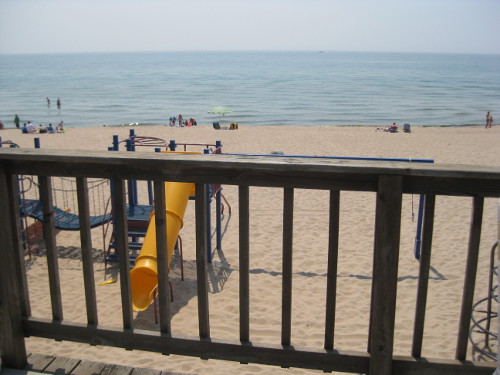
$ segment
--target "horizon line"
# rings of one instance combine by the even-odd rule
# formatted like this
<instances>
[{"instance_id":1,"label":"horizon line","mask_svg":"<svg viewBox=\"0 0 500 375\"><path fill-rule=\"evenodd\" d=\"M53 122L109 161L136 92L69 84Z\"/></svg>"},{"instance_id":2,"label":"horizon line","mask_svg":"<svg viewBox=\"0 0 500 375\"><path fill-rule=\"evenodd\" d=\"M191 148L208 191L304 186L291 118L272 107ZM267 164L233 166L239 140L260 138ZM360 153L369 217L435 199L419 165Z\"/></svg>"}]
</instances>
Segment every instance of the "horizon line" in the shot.
<instances>
[{"instance_id":1,"label":"horizon line","mask_svg":"<svg viewBox=\"0 0 500 375\"><path fill-rule=\"evenodd\" d=\"M500 52L493 53L491 52L454 52L416 51L384 51L362 50L339 50L317 49L282 49L260 49L222 50L198 50L194 49L190 50L182 50L132 50L110 51L63 51L41 52L0 52L0 56L31 55L54 55L99 54L116 54L139 53L246 53L275 53L280 52L293 53L297 52L328 53L372 53L395 54L426 54L449 55L478 55L499 56Z\"/></svg>"}]
</instances>

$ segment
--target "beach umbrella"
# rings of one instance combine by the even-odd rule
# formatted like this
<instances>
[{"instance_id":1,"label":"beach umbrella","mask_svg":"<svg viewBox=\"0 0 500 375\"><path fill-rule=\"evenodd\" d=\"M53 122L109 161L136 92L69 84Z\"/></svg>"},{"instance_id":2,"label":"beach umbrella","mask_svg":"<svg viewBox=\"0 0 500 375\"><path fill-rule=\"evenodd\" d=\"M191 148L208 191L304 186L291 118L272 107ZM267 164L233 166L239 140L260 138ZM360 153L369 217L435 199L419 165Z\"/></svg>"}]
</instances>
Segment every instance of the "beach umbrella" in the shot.
<instances>
[{"instance_id":1,"label":"beach umbrella","mask_svg":"<svg viewBox=\"0 0 500 375\"><path fill-rule=\"evenodd\" d=\"M208 113L213 114L217 114L223 117L225 114L229 114L233 112L232 110L226 107L220 106L216 106L208 111Z\"/></svg>"}]
</instances>

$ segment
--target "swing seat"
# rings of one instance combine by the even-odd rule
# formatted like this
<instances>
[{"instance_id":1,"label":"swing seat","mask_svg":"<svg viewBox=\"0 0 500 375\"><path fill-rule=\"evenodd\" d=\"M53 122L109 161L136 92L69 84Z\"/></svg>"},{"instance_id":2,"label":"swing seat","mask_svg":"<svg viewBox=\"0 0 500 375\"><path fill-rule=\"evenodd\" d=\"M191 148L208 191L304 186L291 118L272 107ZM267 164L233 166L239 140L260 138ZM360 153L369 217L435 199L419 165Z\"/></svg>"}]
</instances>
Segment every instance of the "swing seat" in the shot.
<instances>
[{"instance_id":1,"label":"swing seat","mask_svg":"<svg viewBox=\"0 0 500 375\"><path fill-rule=\"evenodd\" d=\"M80 230L79 216L66 210L63 210L55 206L53 207L54 215L54 224L57 229L69 231L76 231ZM30 199L22 199L20 205L22 214L43 222L44 220L43 210L41 202L42 201ZM90 227L94 228L104 224L111 220L111 214L103 214L105 215L94 216L90 216Z\"/></svg>"}]
</instances>

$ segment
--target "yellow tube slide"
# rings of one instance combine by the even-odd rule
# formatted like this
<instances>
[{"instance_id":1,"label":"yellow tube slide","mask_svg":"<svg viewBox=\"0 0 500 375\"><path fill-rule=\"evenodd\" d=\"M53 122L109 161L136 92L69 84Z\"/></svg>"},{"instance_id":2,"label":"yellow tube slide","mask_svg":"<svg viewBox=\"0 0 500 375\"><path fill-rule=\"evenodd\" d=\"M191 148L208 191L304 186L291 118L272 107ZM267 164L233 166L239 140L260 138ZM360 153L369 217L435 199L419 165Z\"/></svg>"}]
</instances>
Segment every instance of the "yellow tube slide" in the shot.
<instances>
[{"instance_id":1,"label":"yellow tube slide","mask_svg":"<svg viewBox=\"0 0 500 375\"><path fill-rule=\"evenodd\" d=\"M157 251L156 240L155 213L153 211L150 217L147 232L139 255L135 262L135 266L130 275L131 279L132 298L133 310L138 311L145 310L153 300L155 289L158 283L157 274ZM179 232L183 225L183 218L194 183L187 183L167 182L165 184L166 218L167 246L168 262L170 263Z\"/></svg>"}]
</instances>

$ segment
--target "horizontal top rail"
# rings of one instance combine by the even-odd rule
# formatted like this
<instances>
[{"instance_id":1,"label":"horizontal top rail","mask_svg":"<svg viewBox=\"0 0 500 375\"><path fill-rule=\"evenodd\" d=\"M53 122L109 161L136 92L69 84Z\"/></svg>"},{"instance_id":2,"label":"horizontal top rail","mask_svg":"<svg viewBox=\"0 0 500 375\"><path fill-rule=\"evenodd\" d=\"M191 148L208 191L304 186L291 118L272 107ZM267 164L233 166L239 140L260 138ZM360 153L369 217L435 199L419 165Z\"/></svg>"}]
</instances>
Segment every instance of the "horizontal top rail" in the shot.
<instances>
[{"instance_id":1,"label":"horizontal top rail","mask_svg":"<svg viewBox=\"0 0 500 375\"><path fill-rule=\"evenodd\" d=\"M377 191L378 176L383 175L398 175L403 177L403 193L411 193L468 196L500 197L500 167L444 164L424 164L384 161L321 159L302 159L282 157L214 154L178 154L67 150L31 149L0 149L0 161L5 163L9 173L60 176L136 179L150 179L200 183L216 183L253 186L286 187L367 191Z\"/></svg>"}]
</instances>

